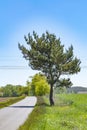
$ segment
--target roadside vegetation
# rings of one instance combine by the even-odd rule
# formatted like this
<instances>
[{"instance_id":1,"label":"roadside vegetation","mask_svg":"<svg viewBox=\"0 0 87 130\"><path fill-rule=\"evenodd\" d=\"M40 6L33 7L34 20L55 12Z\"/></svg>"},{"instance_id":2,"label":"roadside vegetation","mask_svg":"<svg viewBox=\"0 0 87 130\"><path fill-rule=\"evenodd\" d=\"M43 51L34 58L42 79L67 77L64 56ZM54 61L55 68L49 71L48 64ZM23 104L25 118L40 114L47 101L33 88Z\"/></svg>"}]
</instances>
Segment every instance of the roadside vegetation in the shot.
<instances>
[{"instance_id":1,"label":"roadside vegetation","mask_svg":"<svg viewBox=\"0 0 87 130\"><path fill-rule=\"evenodd\" d=\"M6 98L2 97L4 98L0 98L0 108L3 108L8 106L21 100L25 98L25 96L22 96L18 97L11 97L7 98L9 97Z\"/></svg>"},{"instance_id":2,"label":"roadside vegetation","mask_svg":"<svg viewBox=\"0 0 87 130\"><path fill-rule=\"evenodd\" d=\"M24 95L28 95L29 91L29 87L28 86L24 86L18 85L7 84L6 86L0 87L0 97L18 97Z\"/></svg>"},{"instance_id":3,"label":"roadside vegetation","mask_svg":"<svg viewBox=\"0 0 87 130\"><path fill-rule=\"evenodd\" d=\"M19 49L23 55L24 58L29 61L29 66L34 70L38 70L40 73L33 76L31 82L27 81L25 86L19 86L21 85L14 86L9 84L4 87L0 87L0 96L3 97L16 97L20 98L20 96L26 95L30 95L39 96L38 99L37 106L36 104L35 108L26 121L23 126L20 126L19 130L71 130L86 129L86 125L87 117L84 117L87 109L85 106L86 101L87 97L84 98L85 95L65 94L64 93L67 93L67 88L70 88L72 85L72 81L71 83L70 78L66 78L62 76L67 75L77 74L81 69L80 65L81 63L80 59L74 56L73 47L72 45L66 49L64 45L61 42L60 38L57 38L55 34L51 34L47 31L40 36L34 31L33 30L33 34L27 34L29 35L24 37L26 43L28 47L27 48L23 45L19 43L18 44ZM7 103L3 102L2 105L5 104L4 106L11 105L9 104L15 101L13 101L9 99ZM58 94L57 91L56 87L58 87L60 91L60 93L64 94ZM44 95L49 94L48 97ZM56 93L55 96L52 94Z\"/></svg>"},{"instance_id":4,"label":"roadside vegetation","mask_svg":"<svg viewBox=\"0 0 87 130\"><path fill-rule=\"evenodd\" d=\"M49 93L50 89L50 85L48 83L46 78L43 74L39 73L37 74L35 74L32 78L32 80L29 86L29 94L32 95L38 96L47 95L45 94ZM27 86L28 86L28 85L27 84Z\"/></svg>"},{"instance_id":5,"label":"roadside vegetation","mask_svg":"<svg viewBox=\"0 0 87 130\"><path fill-rule=\"evenodd\" d=\"M32 96L30 95L35 96L41 96L46 94L49 93L50 89L50 85L49 85L45 76L40 73L37 74L36 74L32 77L32 81L30 83L28 79L26 82L26 85L25 86L17 85L7 84L6 86L0 87L0 97L18 97L23 95L27 95L30 96L28 95Z\"/></svg>"},{"instance_id":6,"label":"roadside vegetation","mask_svg":"<svg viewBox=\"0 0 87 130\"><path fill-rule=\"evenodd\" d=\"M30 115L25 123L21 126L20 126L19 130L86 130L87 128L87 95L85 94L58 94L54 96L55 102L55 106L51 107L50 107L49 103L48 98L47 96L42 97L38 97L38 101L36 106L32 113Z\"/></svg>"}]
</instances>

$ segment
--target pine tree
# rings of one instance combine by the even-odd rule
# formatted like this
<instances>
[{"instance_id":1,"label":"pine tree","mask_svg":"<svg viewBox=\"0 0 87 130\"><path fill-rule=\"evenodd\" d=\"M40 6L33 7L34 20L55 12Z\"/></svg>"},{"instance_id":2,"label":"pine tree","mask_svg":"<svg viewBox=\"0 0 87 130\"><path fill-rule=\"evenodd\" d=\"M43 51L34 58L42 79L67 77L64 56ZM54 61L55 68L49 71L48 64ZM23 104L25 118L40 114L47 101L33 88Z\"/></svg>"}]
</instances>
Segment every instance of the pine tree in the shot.
<instances>
[{"instance_id":1,"label":"pine tree","mask_svg":"<svg viewBox=\"0 0 87 130\"><path fill-rule=\"evenodd\" d=\"M42 72L47 78L48 82L50 85L50 93L49 95L50 105L54 105L53 94L53 87L54 87L56 82L60 82L60 76L66 74L66 75L78 73L80 70L80 66L81 60L76 57L74 57L73 50L73 46L71 45L68 49L64 49L64 45L61 44L60 38L56 38L55 34L50 34L49 32L43 33L40 37L34 30L32 35L29 33L27 37L26 36L24 37L26 42L28 46L29 47L25 47L23 44L22 46L19 42L18 46L22 53L24 58L29 61L29 66L34 70L38 70Z\"/></svg>"}]
</instances>

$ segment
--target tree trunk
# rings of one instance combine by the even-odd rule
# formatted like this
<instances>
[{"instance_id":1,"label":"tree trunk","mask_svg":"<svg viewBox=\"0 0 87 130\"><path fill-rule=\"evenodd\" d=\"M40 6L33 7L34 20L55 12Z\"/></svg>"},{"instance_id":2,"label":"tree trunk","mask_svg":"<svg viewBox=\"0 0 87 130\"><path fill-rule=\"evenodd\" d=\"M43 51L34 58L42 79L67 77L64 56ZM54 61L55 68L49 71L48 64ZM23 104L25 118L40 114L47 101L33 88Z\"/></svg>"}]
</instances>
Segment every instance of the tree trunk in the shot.
<instances>
[{"instance_id":1,"label":"tree trunk","mask_svg":"<svg viewBox=\"0 0 87 130\"><path fill-rule=\"evenodd\" d=\"M50 90L49 101L50 99L50 105L53 106L54 105L53 94L53 85L51 85Z\"/></svg>"}]
</instances>

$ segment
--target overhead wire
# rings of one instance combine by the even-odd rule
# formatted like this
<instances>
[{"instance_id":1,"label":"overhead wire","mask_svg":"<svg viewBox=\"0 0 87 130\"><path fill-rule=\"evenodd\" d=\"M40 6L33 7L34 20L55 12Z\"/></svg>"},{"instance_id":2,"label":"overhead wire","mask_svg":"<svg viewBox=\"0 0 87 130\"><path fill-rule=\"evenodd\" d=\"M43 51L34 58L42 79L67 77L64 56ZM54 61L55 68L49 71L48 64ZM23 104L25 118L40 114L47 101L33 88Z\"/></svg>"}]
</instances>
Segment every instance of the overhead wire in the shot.
<instances>
[{"instance_id":1,"label":"overhead wire","mask_svg":"<svg viewBox=\"0 0 87 130\"><path fill-rule=\"evenodd\" d=\"M30 68L27 66L0 66L0 69L9 69L7 70L12 69L18 69L16 70L21 69L26 70Z\"/></svg>"},{"instance_id":2,"label":"overhead wire","mask_svg":"<svg viewBox=\"0 0 87 130\"><path fill-rule=\"evenodd\" d=\"M5 65L7 66L4 65L2 66L0 66L0 69L9 69L7 70L12 69L18 69L16 70L21 69L25 70L29 69L29 66L13 66ZM82 66L81 69L87 69L87 66Z\"/></svg>"},{"instance_id":3,"label":"overhead wire","mask_svg":"<svg viewBox=\"0 0 87 130\"><path fill-rule=\"evenodd\" d=\"M0 70L3 69L1 70L8 69L6 70L14 69L18 69L16 70L20 69L23 70L21 69L25 70L29 69L29 66L25 66L15 65L0 65ZM23 63L23 57L17 58L19 57L13 56L15 57L8 56L10 57L7 56L3 56L5 57L0 57L0 60L3 64L3 62L7 62L8 60L8 64L10 62L14 62L12 61L16 62L18 61L21 62L22 61ZM85 66L81 66L81 69L87 69L87 65L83 65Z\"/></svg>"}]
</instances>

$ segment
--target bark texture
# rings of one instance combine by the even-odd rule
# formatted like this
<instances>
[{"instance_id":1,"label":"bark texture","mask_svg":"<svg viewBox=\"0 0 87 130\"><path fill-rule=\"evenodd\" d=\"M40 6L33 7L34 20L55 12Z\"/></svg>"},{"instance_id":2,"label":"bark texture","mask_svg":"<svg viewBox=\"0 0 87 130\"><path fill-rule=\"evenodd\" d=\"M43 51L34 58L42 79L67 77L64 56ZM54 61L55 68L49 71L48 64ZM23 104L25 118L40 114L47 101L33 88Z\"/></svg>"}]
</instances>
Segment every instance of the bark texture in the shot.
<instances>
[{"instance_id":1,"label":"bark texture","mask_svg":"<svg viewBox=\"0 0 87 130\"><path fill-rule=\"evenodd\" d=\"M50 105L53 106L54 105L53 94L53 86L51 84L50 91L49 99L50 101Z\"/></svg>"}]
</instances>

